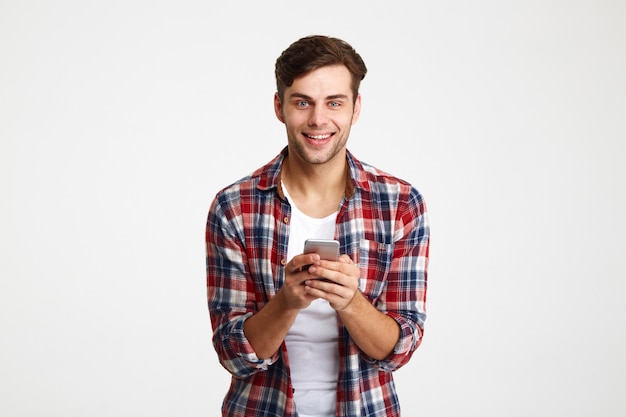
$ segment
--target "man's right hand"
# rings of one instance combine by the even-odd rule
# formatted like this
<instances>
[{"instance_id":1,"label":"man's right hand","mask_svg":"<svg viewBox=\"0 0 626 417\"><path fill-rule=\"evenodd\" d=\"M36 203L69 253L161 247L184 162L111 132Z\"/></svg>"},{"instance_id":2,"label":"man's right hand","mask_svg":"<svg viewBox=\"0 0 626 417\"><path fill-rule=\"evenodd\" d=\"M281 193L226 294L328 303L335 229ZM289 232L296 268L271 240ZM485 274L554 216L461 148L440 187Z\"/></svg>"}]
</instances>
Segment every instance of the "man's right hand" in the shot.
<instances>
[{"instance_id":1,"label":"man's right hand","mask_svg":"<svg viewBox=\"0 0 626 417\"><path fill-rule=\"evenodd\" d=\"M318 298L305 291L305 282L313 277L308 270L309 265L319 265L320 259L319 254L303 254L294 256L290 262L285 266L285 281L283 286L276 296L284 296L288 307L300 310L309 306L314 299Z\"/></svg>"},{"instance_id":2,"label":"man's right hand","mask_svg":"<svg viewBox=\"0 0 626 417\"><path fill-rule=\"evenodd\" d=\"M244 332L259 359L266 359L274 355L281 345L300 310L309 306L317 297L310 294L305 290L305 281L314 277L307 269L308 265L319 265L320 258L318 254L302 254L293 257L291 261L285 266L285 278L284 285L268 303L259 311L247 319L244 324Z\"/></svg>"}]
</instances>

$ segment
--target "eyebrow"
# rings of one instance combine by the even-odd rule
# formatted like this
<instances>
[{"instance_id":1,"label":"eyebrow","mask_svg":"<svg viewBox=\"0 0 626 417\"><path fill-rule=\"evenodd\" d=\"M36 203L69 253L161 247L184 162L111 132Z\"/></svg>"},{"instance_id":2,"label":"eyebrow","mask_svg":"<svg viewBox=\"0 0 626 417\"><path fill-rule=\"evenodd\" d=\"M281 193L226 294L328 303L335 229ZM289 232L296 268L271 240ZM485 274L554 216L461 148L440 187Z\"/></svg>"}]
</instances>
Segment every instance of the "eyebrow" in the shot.
<instances>
[{"instance_id":1,"label":"eyebrow","mask_svg":"<svg viewBox=\"0 0 626 417\"><path fill-rule=\"evenodd\" d=\"M294 98L299 98L307 100L314 100L310 96L300 93L291 93L289 97L293 99ZM335 94L326 97L325 100L330 100L343 99L347 100L348 96L344 94Z\"/></svg>"}]
</instances>

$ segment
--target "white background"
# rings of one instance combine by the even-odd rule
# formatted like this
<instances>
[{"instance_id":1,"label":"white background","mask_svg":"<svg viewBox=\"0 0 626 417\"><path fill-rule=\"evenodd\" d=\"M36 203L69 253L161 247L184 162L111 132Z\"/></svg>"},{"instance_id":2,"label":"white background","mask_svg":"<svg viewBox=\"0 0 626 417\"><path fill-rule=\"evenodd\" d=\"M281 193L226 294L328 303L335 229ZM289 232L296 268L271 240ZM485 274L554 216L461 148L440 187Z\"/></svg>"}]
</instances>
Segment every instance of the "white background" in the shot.
<instances>
[{"instance_id":1,"label":"white background","mask_svg":"<svg viewBox=\"0 0 626 417\"><path fill-rule=\"evenodd\" d=\"M410 363L395 374L405 416L622 416L626 414L626 202L626 149L626 3L617 0L377 2L353 1L280 2L142 1L1 1L0 10L0 416L216 416L230 377L219 365L213 349L205 295L204 226L209 203L216 191L271 159L286 143L283 127L272 114L273 63L284 48L301 36L320 33L344 38L362 54L370 71L362 85L363 109L348 146L358 157L412 182L424 194L430 211L432 239L426 338Z\"/></svg>"}]
</instances>

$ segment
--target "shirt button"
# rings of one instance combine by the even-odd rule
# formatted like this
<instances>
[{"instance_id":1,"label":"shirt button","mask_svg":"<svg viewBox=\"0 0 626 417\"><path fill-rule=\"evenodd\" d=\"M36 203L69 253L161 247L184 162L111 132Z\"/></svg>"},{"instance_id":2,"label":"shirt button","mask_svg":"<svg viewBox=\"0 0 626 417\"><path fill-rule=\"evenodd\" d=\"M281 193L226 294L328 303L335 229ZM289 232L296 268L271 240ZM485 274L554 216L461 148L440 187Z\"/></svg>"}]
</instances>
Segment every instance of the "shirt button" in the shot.
<instances>
[{"instance_id":1,"label":"shirt button","mask_svg":"<svg viewBox=\"0 0 626 417\"><path fill-rule=\"evenodd\" d=\"M284 223L288 224L289 222L289 217L287 216L285 216L283 220L284 222Z\"/></svg>"},{"instance_id":2,"label":"shirt button","mask_svg":"<svg viewBox=\"0 0 626 417\"><path fill-rule=\"evenodd\" d=\"M285 266L287 264L287 260L286 259L282 259L281 261L281 265Z\"/></svg>"}]
</instances>

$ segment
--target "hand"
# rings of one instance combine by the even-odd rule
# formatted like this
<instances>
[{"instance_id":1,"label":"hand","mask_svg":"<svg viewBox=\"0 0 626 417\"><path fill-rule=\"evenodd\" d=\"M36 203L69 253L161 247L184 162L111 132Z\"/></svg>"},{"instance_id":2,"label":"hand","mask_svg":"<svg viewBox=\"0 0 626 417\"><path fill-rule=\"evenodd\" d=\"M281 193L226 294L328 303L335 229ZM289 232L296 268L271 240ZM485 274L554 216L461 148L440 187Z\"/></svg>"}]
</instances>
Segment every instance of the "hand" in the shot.
<instances>
[{"instance_id":1,"label":"hand","mask_svg":"<svg viewBox=\"0 0 626 417\"><path fill-rule=\"evenodd\" d=\"M257 312L247 319L244 323L244 332L255 352L259 358L269 358L279 349L301 309L305 308L318 297L306 291L304 282L313 276L302 267L312 264L319 265L319 254L308 254L295 256L290 262L285 265L285 280L284 284L274 297Z\"/></svg>"},{"instance_id":2,"label":"hand","mask_svg":"<svg viewBox=\"0 0 626 417\"><path fill-rule=\"evenodd\" d=\"M309 278L304 281L306 293L317 298L322 298L328 301L333 308L337 311L342 311L348 307L353 299L358 290L359 278L360 272L358 266L346 255L341 255L337 262L333 261L321 260L312 264L307 271Z\"/></svg>"},{"instance_id":3,"label":"hand","mask_svg":"<svg viewBox=\"0 0 626 417\"><path fill-rule=\"evenodd\" d=\"M302 254L293 257L291 261L285 266L285 283L279 292L287 304L288 308L301 309L308 307L312 301L318 297L306 291L305 282L315 277L306 269L310 266L320 266L320 258L318 254Z\"/></svg>"}]
</instances>

